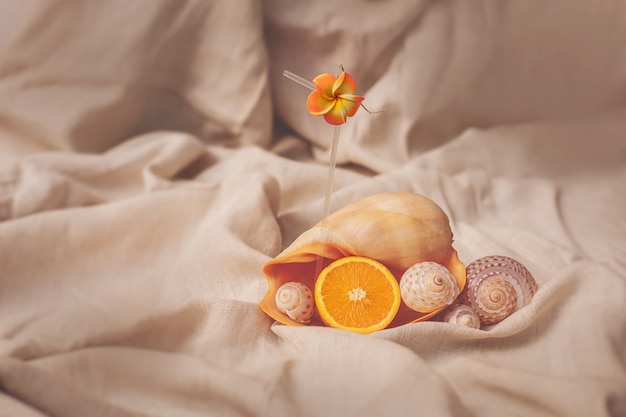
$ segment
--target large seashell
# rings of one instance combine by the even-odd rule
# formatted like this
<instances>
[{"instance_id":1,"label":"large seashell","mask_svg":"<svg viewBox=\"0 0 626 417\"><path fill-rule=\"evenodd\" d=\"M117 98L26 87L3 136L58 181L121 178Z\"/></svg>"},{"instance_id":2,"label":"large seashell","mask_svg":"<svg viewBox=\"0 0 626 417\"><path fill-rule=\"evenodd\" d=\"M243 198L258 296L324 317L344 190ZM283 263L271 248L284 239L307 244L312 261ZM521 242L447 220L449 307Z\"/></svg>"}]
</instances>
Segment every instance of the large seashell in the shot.
<instances>
[{"instance_id":1,"label":"large seashell","mask_svg":"<svg viewBox=\"0 0 626 417\"><path fill-rule=\"evenodd\" d=\"M410 267L402 276L399 283L402 301L411 309L421 313L428 313L449 305L453 303L458 296L460 291L456 280L444 266L434 262L420 262Z\"/></svg>"},{"instance_id":2,"label":"large seashell","mask_svg":"<svg viewBox=\"0 0 626 417\"><path fill-rule=\"evenodd\" d=\"M282 285L277 291L275 297L275 301L277 308L288 316L293 320L300 323L310 323L312 317L315 309L315 305L312 292L307 286L299 282L289 282Z\"/></svg>"},{"instance_id":3,"label":"large seashell","mask_svg":"<svg viewBox=\"0 0 626 417\"><path fill-rule=\"evenodd\" d=\"M479 316L482 324L496 324L511 314L529 303L537 289L537 284L530 272L520 262L505 256L487 256L474 261L467 266L467 285L460 297L463 303L472 307Z\"/></svg>"},{"instance_id":4,"label":"large seashell","mask_svg":"<svg viewBox=\"0 0 626 417\"><path fill-rule=\"evenodd\" d=\"M464 304L458 304L458 303L449 307L445 312L443 316L443 321L446 322L460 325L471 328L479 329L481 324L479 315L469 306Z\"/></svg>"},{"instance_id":5,"label":"large seashell","mask_svg":"<svg viewBox=\"0 0 626 417\"><path fill-rule=\"evenodd\" d=\"M465 266L458 258L457 253L452 246L452 234L447 216L437 204L422 195L406 192L394 192L373 195L351 203L336 211L302 234L276 257L265 264L262 268L268 282L268 290L260 305L262 310L281 323L295 325L299 324L280 311L275 305L275 293L283 283L297 281L313 288L317 275L321 271L316 262L321 258L323 268L335 260L347 256L362 256L377 260L386 266L398 278L413 264L424 261L436 262L445 266L457 280L460 289L465 285ZM431 318L436 312L424 315L402 307L391 326Z\"/></svg>"}]
</instances>

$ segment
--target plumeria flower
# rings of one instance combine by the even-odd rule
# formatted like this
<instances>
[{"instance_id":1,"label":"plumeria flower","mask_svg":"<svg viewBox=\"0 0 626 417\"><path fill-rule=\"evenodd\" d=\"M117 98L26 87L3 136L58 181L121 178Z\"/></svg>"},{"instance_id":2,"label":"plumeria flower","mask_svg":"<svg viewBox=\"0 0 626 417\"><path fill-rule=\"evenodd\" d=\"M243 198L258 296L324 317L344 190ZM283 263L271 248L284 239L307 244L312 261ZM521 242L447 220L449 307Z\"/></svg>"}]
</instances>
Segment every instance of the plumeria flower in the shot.
<instances>
[{"instance_id":1,"label":"plumeria flower","mask_svg":"<svg viewBox=\"0 0 626 417\"><path fill-rule=\"evenodd\" d=\"M355 95L356 83L353 77L342 69L341 73L336 79L332 74L326 73L319 75L313 79L313 83L316 89L308 95L307 104L307 108L310 113L317 116L323 115L326 122L332 125L340 125L346 123L348 117L354 116L364 99L362 96Z\"/></svg>"}]
</instances>

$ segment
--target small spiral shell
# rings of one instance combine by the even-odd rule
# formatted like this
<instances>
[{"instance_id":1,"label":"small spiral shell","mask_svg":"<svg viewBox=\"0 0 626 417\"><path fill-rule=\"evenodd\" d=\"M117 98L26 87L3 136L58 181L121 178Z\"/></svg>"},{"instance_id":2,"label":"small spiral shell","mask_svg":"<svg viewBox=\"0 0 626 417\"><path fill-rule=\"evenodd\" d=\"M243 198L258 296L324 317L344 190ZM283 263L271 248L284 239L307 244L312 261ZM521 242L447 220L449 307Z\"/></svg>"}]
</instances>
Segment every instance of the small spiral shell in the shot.
<instances>
[{"instance_id":1,"label":"small spiral shell","mask_svg":"<svg viewBox=\"0 0 626 417\"><path fill-rule=\"evenodd\" d=\"M454 304L448 308L445 312L443 317L443 321L450 323L456 324L471 328L479 329L481 324L480 322L480 318L476 312L469 306L464 304Z\"/></svg>"},{"instance_id":2,"label":"small spiral shell","mask_svg":"<svg viewBox=\"0 0 626 417\"><path fill-rule=\"evenodd\" d=\"M314 310L315 305L312 291L304 284L296 281L283 284L277 291L275 297L276 305L280 311L284 313L293 320L303 324L310 323Z\"/></svg>"},{"instance_id":3,"label":"small spiral shell","mask_svg":"<svg viewBox=\"0 0 626 417\"><path fill-rule=\"evenodd\" d=\"M505 256L487 256L476 260L467 266L467 284L460 298L462 303L469 305L475 310L483 324L496 324L511 314L529 303L537 289L537 284L530 272L520 262Z\"/></svg>"},{"instance_id":4,"label":"small spiral shell","mask_svg":"<svg viewBox=\"0 0 626 417\"><path fill-rule=\"evenodd\" d=\"M407 306L413 310L422 313L429 313L441 307L452 304L459 294L459 288L456 280L445 267L440 264L433 262L420 262L410 267L402 276L399 283L402 299Z\"/></svg>"}]
</instances>

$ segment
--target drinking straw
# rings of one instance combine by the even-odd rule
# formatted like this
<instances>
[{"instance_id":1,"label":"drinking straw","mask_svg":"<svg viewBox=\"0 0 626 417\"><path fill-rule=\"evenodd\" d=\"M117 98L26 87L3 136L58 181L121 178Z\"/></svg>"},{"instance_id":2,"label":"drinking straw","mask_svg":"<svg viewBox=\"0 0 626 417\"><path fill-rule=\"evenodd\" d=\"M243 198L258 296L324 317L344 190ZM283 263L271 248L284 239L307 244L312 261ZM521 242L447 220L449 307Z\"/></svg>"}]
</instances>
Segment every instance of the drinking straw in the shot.
<instances>
[{"instance_id":1,"label":"drinking straw","mask_svg":"<svg viewBox=\"0 0 626 417\"><path fill-rule=\"evenodd\" d=\"M323 213L322 219L326 218L330 213L330 207L332 191L334 179L334 174L336 163L336 155L338 147L340 132L340 125L334 126L329 165ZM315 85L310 81L294 73L284 69L283 75L293 81L311 90L315 90ZM322 269L323 258L318 255L316 262L316 269L315 276L319 276Z\"/></svg>"},{"instance_id":2,"label":"drinking straw","mask_svg":"<svg viewBox=\"0 0 626 417\"><path fill-rule=\"evenodd\" d=\"M324 202L323 217L321 218L326 218L330 213L330 206L333 183L334 183L334 174L336 163L336 155L338 147L340 132L340 125L334 126L329 167L327 181L326 193ZM283 75L293 81L311 90L315 90L315 85L310 81L288 70L284 70Z\"/></svg>"},{"instance_id":3,"label":"drinking straw","mask_svg":"<svg viewBox=\"0 0 626 417\"><path fill-rule=\"evenodd\" d=\"M288 78L311 90L315 90L315 85L310 81L302 77L287 70L283 70L283 75Z\"/></svg>"}]
</instances>

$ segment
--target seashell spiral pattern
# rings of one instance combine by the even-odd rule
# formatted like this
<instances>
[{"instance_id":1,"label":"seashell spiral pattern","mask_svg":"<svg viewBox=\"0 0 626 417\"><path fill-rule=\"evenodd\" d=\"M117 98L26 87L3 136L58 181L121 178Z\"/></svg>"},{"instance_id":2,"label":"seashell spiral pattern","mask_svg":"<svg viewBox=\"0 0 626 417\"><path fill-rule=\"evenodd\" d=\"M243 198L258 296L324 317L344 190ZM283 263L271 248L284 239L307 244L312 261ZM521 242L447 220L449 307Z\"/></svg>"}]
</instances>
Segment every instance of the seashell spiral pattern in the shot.
<instances>
[{"instance_id":1,"label":"seashell spiral pattern","mask_svg":"<svg viewBox=\"0 0 626 417\"><path fill-rule=\"evenodd\" d=\"M399 283L402 299L407 306L413 310L422 313L429 313L439 308L452 304L458 296L460 291L457 281L445 267L440 264L433 262L419 262L410 267L402 276Z\"/></svg>"},{"instance_id":2,"label":"seashell spiral pattern","mask_svg":"<svg viewBox=\"0 0 626 417\"><path fill-rule=\"evenodd\" d=\"M471 306L479 316L482 324L496 324L511 314L529 303L538 287L531 273L520 262L505 256L487 256L476 260L467 266L467 284L460 298L462 303Z\"/></svg>"},{"instance_id":3,"label":"seashell spiral pattern","mask_svg":"<svg viewBox=\"0 0 626 417\"><path fill-rule=\"evenodd\" d=\"M443 321L471 328L479 329L481 324L479 315L469 306L464 304L454 304L448 308L445 312L443 317Z\"/></svg>"},{"instance_id":4,"label":"seashell spiral pattern","mask_svg":"<svg viewBox=\"0 0 626 417\"><path fill-rule=\"evenodd\" d=\"M314 312L314 308L315 304L312 292L305 284L296 281L283 284L277 291L275 297L276 305L280 311L284 313L294 321L305 324L310 323L312 317Z\"/></svg>"}]
</instances>

